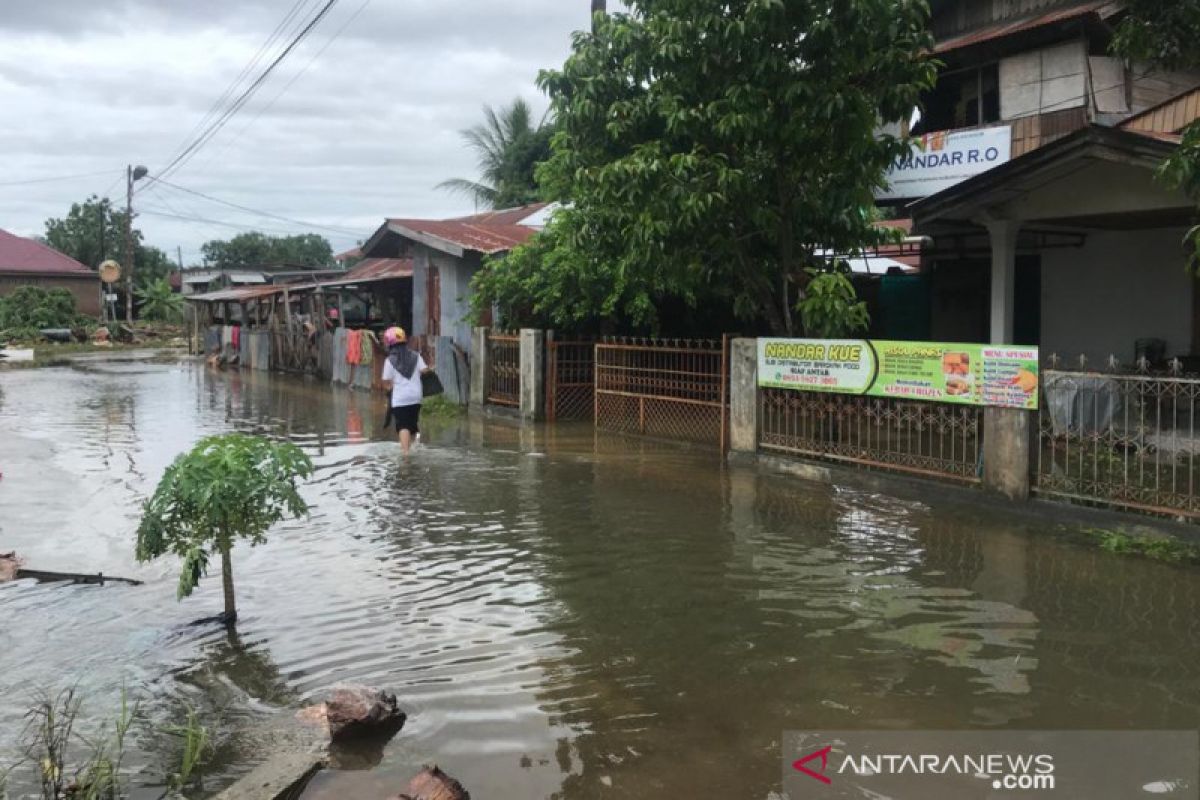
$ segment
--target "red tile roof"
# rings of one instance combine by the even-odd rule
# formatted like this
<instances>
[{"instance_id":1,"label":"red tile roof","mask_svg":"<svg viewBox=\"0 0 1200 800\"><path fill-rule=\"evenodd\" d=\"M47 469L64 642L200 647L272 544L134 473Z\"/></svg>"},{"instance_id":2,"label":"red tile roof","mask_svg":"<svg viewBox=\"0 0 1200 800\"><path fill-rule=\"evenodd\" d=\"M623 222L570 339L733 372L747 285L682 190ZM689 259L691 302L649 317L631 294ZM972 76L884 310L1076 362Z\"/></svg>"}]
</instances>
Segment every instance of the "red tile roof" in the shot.
<instances>
[{"instance_id":1,"label":"red tile roof","mask_svg":"<svg viewBox=\"0 0 1200 800\"><path fill-rule=\"evenodd\" d=\"M34 274L71 274L95 276L95 272L76 260L48 246L34 240L17 236L0 229L0 272L14 272Z\"/></svg>"},{"instance_id":2,"label":"red tile roof","mask_svg":"<svg viewBox=\"0 0 1200 800\"><path fill-rule=\"evenodd\" d=\"M505 209L445 220L405 219L388 219L388 225L402 233L409 232L445 241L466 250L489 254L506 251L528 241L538 229L519 223L546 207L547 203L538 203L511 209Z\"/></svg>"}]
</instances>

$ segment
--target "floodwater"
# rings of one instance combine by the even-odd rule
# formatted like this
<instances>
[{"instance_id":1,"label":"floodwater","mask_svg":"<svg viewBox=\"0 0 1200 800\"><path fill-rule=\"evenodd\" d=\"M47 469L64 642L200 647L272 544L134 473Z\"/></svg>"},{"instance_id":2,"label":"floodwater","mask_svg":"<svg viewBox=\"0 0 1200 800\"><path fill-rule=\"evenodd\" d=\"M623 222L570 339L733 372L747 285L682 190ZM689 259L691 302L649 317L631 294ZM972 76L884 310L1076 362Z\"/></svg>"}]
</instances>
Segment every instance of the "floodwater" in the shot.
<instances>
[{"instance_id":1,"label":"floodwater","mask_svg":"<svg viewBox=\"0 0 1200 800\"><path fill-rule=\"evenodd\" d=\"M24 581L0 586L0 765L17 757L24 710L37 691L78 685L89 723L114 712L124 688L153 727L177 722L190 705L214 735L204 790L210 795L289 742L293 712L339 682L360 682L394 691L410 717L402 733L380 752L361 754L360 770L319 775L305 797L369 798L393 795L423 763L436 762L487 800L698 797L769 798L779 793L781 733L791 728L1195 728L1200 715L1200 585L1195 572L1092 550L1053 534L1053 524L929 500L903 499L722 464L707 451L595 435L586 425L541 430L473 419L426 426L426 443L406 464L378 429L383 410L376 399L278 375L210 371L189 360L86 361L71 367L0 374L0 551L18 550L32 567L141 577L145 586L53 586ZM172 458L205 433L252 430L293 440L313 456L319 470L304 490L313 514L278 526L265 546L234 550L240 617L237 636L195 620L220 610L220 580L215 574L184 602L175 601L175 562L134 563L133 545L139 505ZM127 759L149 798L177 755L174 737L143 731Z\"/></svg>"}]
</instances>

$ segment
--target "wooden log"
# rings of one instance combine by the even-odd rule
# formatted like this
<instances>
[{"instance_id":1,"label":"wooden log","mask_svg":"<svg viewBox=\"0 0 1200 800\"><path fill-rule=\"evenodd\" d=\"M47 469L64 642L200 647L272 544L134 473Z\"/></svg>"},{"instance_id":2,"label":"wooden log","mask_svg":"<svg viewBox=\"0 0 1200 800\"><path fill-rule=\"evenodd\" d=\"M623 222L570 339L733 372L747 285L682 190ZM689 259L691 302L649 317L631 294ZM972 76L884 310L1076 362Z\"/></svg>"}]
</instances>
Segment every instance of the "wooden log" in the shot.
<instances>
[{"instance_id":1,"label":"wooden log","mask_svg":"<svg viewBox=\"0 0 1200 800\"><path fill-rule=\"evenodd\" d=\"M107 576L102 573L91 574L56 572L18 568L16 572L16 579L31 578L43 582L68 582L76 584L102 585L108 582L118 582L133 585L142 585L142 581L112 576Z\"/></svg>"}]
</instances>

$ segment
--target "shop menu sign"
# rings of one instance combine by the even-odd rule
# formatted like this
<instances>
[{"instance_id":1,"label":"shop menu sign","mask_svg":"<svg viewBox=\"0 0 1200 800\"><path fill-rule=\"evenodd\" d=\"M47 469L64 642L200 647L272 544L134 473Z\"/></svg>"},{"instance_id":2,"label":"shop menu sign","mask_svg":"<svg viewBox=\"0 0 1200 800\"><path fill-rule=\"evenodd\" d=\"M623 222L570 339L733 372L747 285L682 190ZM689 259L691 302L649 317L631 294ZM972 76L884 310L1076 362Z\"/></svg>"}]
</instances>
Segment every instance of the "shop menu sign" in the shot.
<instances>
[{"instance_id":1,"label":"shop menu sign","mask_svg":"<svg viewBox=\"0 0 1200 800\"><path fill-rule=\"evenodd\" d=\"M910 153L897 160L885 174L887 188L876 192L876 199L922 198L941 191L1008 161L1011 155L1011 126L998 126L957 132L943 132L928 134L920 138Z\"/></svg>"},{"instance_id":2,"label":"shop menu sign","mask_svg":"<svg viewBox=\"0 0 1200 800\"><path fill-rule=\"evenodd\" d=\"M1039 353L1037 347L872 340L797 339L759 338L758 343L758 386L974 405L1031 409L1037 409Z\"/></svg>"}]
</instances>

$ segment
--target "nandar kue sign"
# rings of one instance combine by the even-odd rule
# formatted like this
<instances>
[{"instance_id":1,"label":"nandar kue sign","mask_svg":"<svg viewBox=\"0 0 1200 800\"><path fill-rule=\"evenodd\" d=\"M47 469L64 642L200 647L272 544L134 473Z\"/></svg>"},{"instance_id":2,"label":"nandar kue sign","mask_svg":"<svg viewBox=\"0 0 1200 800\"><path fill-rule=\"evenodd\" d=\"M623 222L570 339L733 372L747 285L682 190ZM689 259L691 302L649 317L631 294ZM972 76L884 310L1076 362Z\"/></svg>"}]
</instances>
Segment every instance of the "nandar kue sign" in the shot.
<instances>
[{"instance_id":1,"label":"nandar kue sign","mask_svg":"<svg viewBox=\"0 0 1200 800\"><path fill-rule=\"evenodd\" d=\"M759 338L758 343L758 383L760 387L828 392L975 405L1037 409L1039 356L1037 347L951 343L912 342L880 340L788 339Z\"/></svg>"}]
</instances>

